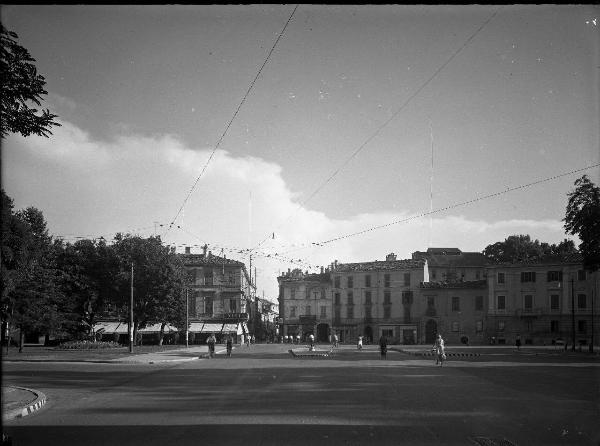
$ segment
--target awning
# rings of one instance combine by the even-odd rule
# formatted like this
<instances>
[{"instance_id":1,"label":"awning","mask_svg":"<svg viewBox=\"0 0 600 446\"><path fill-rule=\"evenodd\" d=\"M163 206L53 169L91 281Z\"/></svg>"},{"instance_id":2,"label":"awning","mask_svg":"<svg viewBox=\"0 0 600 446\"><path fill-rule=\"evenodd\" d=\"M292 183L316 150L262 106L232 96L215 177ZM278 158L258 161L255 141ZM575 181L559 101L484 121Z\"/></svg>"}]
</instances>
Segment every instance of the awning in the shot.
<instances>
[{"instance_id":1,"label":"awning","mask_svg":"<svg viewBox=\"0 0 600 446\"><path fill-rule=\"evenodd\" d=\"M210 323L198 322L191 322L189 330L190 332L199 333L220 333L223 326L223 324Z\"/></svg>"},{"instance_id":2,"label":"awning","mask_svg":"<svg viewBox=\"0 0 600 446\"><path fill-rule=\"evenodd\" d=\"M93 325L93 332L98 332L124 334L128 334L128 325L124 323L120 322L99 322Z\"/></svg>"},{"instance_id":3,"label":"awning","mask_svg":"<svg viewBox=\"0 0 600 446\"><path fill-rule=\"evenodd\" d=\"M223 325L222 332L227 333L236 333L237 335L238 324L233 324L227 323Z\"/></svg>"},{"instance_id":4,"label":"awning","mask_svg":"<svg viewBox=\"0 0 600 446\"><path fill-rule=\"evenodd\" d=\"M160 331L161 325L162 324L158 323L157 324L149 325L144 328L139 330L140 332L145 333L159 333ZM164 328L164 333L177 332L177 328L169 324L166 324Z\"/></svg>"}]
</instances>

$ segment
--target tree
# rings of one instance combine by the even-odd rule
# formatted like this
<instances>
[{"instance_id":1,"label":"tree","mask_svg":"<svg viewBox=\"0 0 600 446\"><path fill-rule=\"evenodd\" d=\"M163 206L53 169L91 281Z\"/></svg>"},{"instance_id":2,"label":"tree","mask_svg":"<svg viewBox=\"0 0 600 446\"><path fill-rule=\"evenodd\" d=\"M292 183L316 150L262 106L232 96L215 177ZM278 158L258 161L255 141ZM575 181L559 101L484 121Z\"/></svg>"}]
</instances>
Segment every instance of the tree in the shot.
<instances>
[{"instance_id":1,"label":"tree","mask_svg":"<svg viewBox=\"0 0 600 446\"><path fill-rule=\"evenodd\" d=\"M549 244L544 242L540 243L537 239L532 241L530 235L511 235L502 242L497 242L486 247L482 253L493 262L497 263L508 262L512 263L530 260L537 260L551 256L561 256L578 252L572 240L565 239L558 244Z\"/></svg>"},{"instance_id":2,"label":"tree","mask_svg":"<svg viewBox=\"0 0 600 446\"><path fill-rule=\"evenodd\" d=\"M44 77L38 73L34 64L35 60L28 51L16 42L17 34L8 30L0 23L0 71L1 83L0 134L3 139L8 133L19 133L26 137L33 134L48 137L51 133L50 127L61 125L53 120L58 117L47 110L42 110L40 115L36 108L30 108L28 103L32 102L40 107L42 96L48 93L44 88L46 82Z\"/></svg>"},{"instance_id":3,"label":"tree","mask_svg":"<svg viewBox=\"0 0 600 446\"><path fill-rule=\"evenodd\" d=\"M131 271L131 265L134 265L134 276L133 335L136 340L138 330L152 324L160 322L163 329L167 322L178 322L172 318L185 313L182 296L183 282L183 272L179 271L175 260L175 254L167 246L163 246L160 237L150 237L146 239L137 236L117 234L114 239L113 247L119 260L119 272L114 279L117 286L117 298L123 306L129 306Z\"/></svg>"},{"instance_id":4,"label":"tree","mask_svg":"<svg viewBox=\"0 0 600 446\"><path fill-rule=\"evenodd\" d=\"M585 174L574 182L575 189L568 193L568 200L564 222L564 227L567 233L578 236L581 241L579 249L583 257L583 265L589 272L596 271L600 268L600 188L594 185Z\"/></svg>"},{"instance_id":5,"label":"tree","mask_svg":"<svg viewBox=\"0 0 600 446\"><path fill-rule=\"evenodd\" d=\"M59 332L64 318L59 308L63 297L57 285L59 272L56 268L55 246L48 232L42 212L32 207L14 213L12 201L2 190L2 308L4 328L11 325L20 329L19 352L23 348L25 332Z\"/></svg>"}]
</instances>

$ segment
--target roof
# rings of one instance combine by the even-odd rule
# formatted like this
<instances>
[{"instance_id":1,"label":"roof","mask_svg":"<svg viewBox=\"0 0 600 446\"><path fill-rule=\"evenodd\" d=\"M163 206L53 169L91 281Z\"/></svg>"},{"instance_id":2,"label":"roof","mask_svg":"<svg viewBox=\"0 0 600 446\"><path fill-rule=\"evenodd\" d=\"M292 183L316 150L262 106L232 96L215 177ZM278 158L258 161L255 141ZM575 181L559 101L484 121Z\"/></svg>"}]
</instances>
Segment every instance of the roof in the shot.
<instances>
[{"instance_id":1,"label":"roof","mask_svg":"<svg viewBox=\"0 0 600 446\"><path fill-rule=\"evenodd\" d=\"M301 273L303 274L291 275L283 275L278 278L286 282L315 282L326 283L330 281L330 273L321 273L307 274Z\"/></svg>"},{"instance_id":2,"label":"roof","mask_svg":"<svg viewBox=\"0 0 600 446\"><path fill-rule=\"evenodd\" d=\"M412 255L412 259L427 259L429 267L482 267L487 266L490 262L485 255L479 252L462 252L457 248L430 248L425 252L416 251Z\"/></svg>"},{"instance_id":3,"label":"roof","mask_svg":"<svg viewBox=\"0 0 600 446\"><path fill-rule=\"evenodd\" d=\"M471 281L442 282L422 282L420 287L426 289L483 289L487 287L487 279L481 279L483 280Z\"/></svg>"},{"instance_id":4,"label":"roof","mask_svg":"<svg viewBox=\"0 0 600 446\"><path fill-rule=\"evenodd\" d=\"M245 267L244 263L235 260L229 259L215 255L209 252L207 255L201 254L178 254L182 260L185 266L234 266Z\"/></svg>"},{"instance_id":5,"label":"roof","mask_svg":"<svg viewBox=\"0 0 600 446\"><path fill-rule=\"evenodd\" d=\"M333 273L359 271L367 271L392 270L423 268L424 264L424 261L420 259L417 260L413 259L407 259L403 260L380 261L353 263L338 264Z\"/></svg>"},{"instance_id":6,"label":"roof","mask_svg":"<svg viewBox=\"0 0 600 446\"><path fill-rule=\"evenodd\" d=\"M530 258L513 262L504 262L490 263L489 266L499 266L516 267L528 265L554 265L570 263L571 264L583 264L583 257L581 253L572 253L574 254L556 255L552 255L541 257Z\"/></svg>"}]
</instances>

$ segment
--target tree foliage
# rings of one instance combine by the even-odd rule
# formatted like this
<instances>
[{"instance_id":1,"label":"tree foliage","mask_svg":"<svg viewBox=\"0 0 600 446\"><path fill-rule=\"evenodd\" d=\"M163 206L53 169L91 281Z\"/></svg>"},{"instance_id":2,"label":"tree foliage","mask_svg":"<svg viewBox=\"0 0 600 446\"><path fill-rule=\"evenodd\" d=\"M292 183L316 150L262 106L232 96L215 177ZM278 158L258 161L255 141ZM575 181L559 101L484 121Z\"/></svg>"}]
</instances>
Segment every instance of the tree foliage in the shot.
<instances>
[{"instance_id":1,"label":"tree foliage","mask_svg":"<svg viewBox=\"0 0 600 446\"><path fill-rule=\"evenodd\" d=\"M581 242L579 246L579 249L583 257L584 267L590 271L597 271L600 267L600 188L594 185L585 174L574 182L575 189L568 194L568 200L564 222L564 227L567 233L578 236Z\"/></svg>"},{"instance_id":2,"label":"tree foliage","mask_svg":"<svg viewBox=\"0 0 600 446\"><path fill-rule=\"evenodd\" d=\"M558 244L550 244L537 240L532 240L529 235L511 235L502 242L498 242L489 245L484 249L483 254L494 263L511 262L509 263L540 259L551 256L561 256L576 253L577 251L573 241L566 239Z\"/></svg>"},{"instance_id":3,"label":"tree foliage","mask_svg":"<svg viewBox=\"0 0 600 446\"><path fill-rule=\"evenodd\" d=\"M38 73L34 64L35 60L26 49L17 43L17 34L8 30L0 23L0 67L1 89L0 130L2 139L9 133L19 133L26 137L33 134L48 137L51 133L50 127L61 125L54 120L58 116L51 113L48 109L40 111L30 106L30 102L41 107L42 96L48 94L44 88L46 83L45 78Z\"/></svg>"}]
</instances>

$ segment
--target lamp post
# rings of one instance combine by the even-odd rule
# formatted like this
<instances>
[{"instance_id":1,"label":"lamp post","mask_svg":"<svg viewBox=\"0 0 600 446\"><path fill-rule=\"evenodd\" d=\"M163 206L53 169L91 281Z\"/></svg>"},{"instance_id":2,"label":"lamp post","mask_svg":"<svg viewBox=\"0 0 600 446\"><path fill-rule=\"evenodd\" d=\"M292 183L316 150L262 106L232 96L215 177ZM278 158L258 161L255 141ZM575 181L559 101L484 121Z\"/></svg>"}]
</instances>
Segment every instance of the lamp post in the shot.
<instances>
[{"instance_id":1,"label":"lamp post","mask_svg":"<svg viewBox=\"0 0 600 446\"><path fill-rule=\"evenodd\" d=\"M574 292L574 279L572 275L571 276L571 290L572 310L572 351L575 351L575 313Z\"/></svg>"},{"instance_id":2,"label":"lamp post","mask_svg":"<svg viewBox=\"0 0 600 446\"><path fill-rule=\"evenodd\" d=\"M187 287L185 291L186 303L186 323L185 327L186 327L185 331L186 341L186 348L189 348L188 342L189 338L189 304L188 293L188 289Z\"/></svg>"},{"instance_id":3,"label":"lamp post","mask_svg":"<svg viewBox=\"0 0 600 446\"><path fill-rule=\"evenodd\" d=\"M129 321L130 329L129 350L130 354L132 351L133 353L134 330L133 317L133 287L134 267L133 263L132 261L131 268L131 281L130 304L130 314Z\"/></svg>"}]
</instances>

